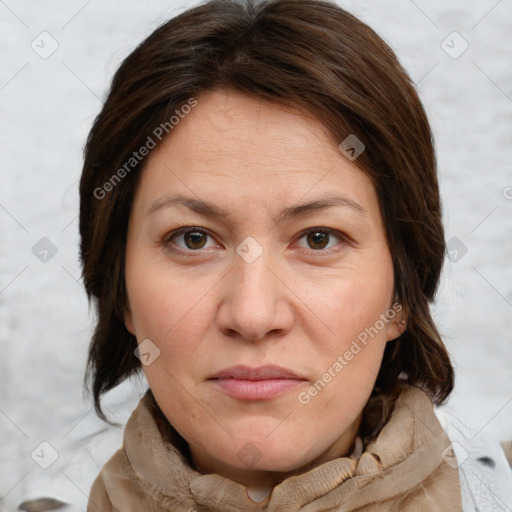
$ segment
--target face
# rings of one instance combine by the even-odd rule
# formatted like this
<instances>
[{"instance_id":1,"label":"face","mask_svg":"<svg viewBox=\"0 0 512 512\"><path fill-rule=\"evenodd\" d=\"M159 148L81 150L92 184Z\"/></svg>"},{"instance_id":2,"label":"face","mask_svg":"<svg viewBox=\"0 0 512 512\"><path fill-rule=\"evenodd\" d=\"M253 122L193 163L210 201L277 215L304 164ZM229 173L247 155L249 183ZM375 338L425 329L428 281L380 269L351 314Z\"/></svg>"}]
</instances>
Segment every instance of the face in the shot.
<instances>
[{"instance_id":1,"label":"face","mask_svg":"<svg viewBox=\"0 0 512 512\"><path fill-rule=\"evenodd\" d=\"M398 307L393 303L393 266L374 188L369 178L341 153L319 122L301 113L230 91L214 91L197 98L197 106L174 127L170 135L149 155L132 205L126 252L126 280L129 304L124 321L147 353L143 369L156 400L169 421L188 442L198 466L228 475L241 475L260 471L291 472L321 459L344 455L355 437L362 410L372 390L387 342L400 334Z\"/></svg>"}]
</instances>

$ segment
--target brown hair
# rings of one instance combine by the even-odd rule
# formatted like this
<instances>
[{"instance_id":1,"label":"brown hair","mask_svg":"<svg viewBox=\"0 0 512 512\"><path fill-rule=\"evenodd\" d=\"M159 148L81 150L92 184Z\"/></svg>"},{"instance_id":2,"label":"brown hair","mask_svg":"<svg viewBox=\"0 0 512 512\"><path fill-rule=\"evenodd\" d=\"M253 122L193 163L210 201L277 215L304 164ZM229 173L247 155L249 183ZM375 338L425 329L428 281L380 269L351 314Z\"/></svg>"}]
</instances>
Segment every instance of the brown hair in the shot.
<instances>
[{"instance_id":1,"label":"brown hair","mask_svg":"<svg viewBox=\"0 0 512 512\"><path fill-rule=\"evenodd\" d=\"M100 401L101 396L141 368L134 354L137 339L125 329L123 314L127 301L124 272L127 227L131 205L145 159L131 161L135 150L145 145L156 127L165 125L181 106L216 88L232 88L257 98L301 109L322 123L338 144L354 133L367 147L354 163L371 178L376 190L394 264L396 298L403 306L408 328L397 340L388 343L370 402L384 413L404 380L428 391L434 402L439 404L452 392L454 375L450 360L428 308L437 289L445 251L434 147L428 120L411 80L388 45L368 26L330 0L210 0L186 11L160 26L125 59L115 75L105 103L88 136L80 185L80 225L83 280L90 301L94 301L98 317L90 348L86 378L91 380L96 411L103 418Z\"/></svg>"}]
</instances>

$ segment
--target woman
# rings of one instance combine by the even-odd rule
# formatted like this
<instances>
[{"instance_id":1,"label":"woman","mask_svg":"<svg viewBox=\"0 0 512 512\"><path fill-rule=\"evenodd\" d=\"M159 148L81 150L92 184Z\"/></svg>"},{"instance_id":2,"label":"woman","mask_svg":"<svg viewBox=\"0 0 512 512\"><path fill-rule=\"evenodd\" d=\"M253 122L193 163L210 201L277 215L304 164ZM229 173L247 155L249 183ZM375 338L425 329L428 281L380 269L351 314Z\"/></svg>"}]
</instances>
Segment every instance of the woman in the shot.
<instances>
[{"instance_id":1,"label":"woman","mask_svg":"<svg viewBox=\"0 0 512 512\"><path fill-rule=\"evenodd\" d=\"M332 2L280 0L261 3L214 0L188 10L159 27L122 64L88 138L81 184L80 228L84 283L97 308L98 320L90 348L89 369L97 412L103 417L100 396L142 368L150 387L126 426L123 446L102 469L90 492L89 511L193 511L462 510L469 501L458 454L432 409L447 399L453 387L453 367L429 311L438 283L445 251L434 150L428 121L411 81L388 46L371 29Z\"/></svg>"}]
</instances>

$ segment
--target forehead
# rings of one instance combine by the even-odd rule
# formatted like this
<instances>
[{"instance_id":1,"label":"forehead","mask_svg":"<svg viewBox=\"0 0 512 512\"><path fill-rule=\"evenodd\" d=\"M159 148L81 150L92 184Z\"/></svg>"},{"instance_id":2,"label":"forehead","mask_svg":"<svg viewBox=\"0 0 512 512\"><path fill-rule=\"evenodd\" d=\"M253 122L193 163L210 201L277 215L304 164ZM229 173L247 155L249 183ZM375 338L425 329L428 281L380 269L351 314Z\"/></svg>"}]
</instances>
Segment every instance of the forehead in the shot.
<instances>
[{"instance_id":1,"label":"forehead","mask_svg":"<svg viewBox=\"0 0 512 512\"><path fill-rule=\"evenodd\" d=\"M338 145L322 124L312 116L298 110L254 98L234 91L218 90L197 97L197 105L175 125L169 135L150 154L146 162L137 194L145 204L164 192L178 192L195 195L204 200L213 199L222 204L252 200L266 203L276 201L280 206L304 199L312 199L339 191L371 210L376 207L376 198L370 178L339 151Z\"/></svg>"}]
</instances>

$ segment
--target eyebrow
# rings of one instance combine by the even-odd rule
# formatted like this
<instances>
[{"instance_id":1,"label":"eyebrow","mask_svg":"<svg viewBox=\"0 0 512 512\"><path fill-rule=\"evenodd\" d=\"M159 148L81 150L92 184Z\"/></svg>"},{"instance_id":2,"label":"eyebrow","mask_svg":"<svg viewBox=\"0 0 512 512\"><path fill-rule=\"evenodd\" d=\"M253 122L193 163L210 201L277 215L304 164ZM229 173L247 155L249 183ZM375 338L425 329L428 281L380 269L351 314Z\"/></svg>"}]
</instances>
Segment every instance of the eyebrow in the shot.
<instances>
[{"instance_id":1,"label":"eyebrow","mask_svg":"<svg viewBox=\"0 0 512 512\"><path fill-rule=\"evenodd\" d=\"M283 209L279 215L279 221L284 221L292 218L304 216L313 212L336 206L341 206L350 208L354 211L363 216L367 215L366 209L357 202L350 198L345 196L331 196L305 203L300 204ZM182 205L206 217L221 218L229 218L229 212L220 207L196 198L179 195L161 197L154 201L146 213L147 216L165 207L170 207L176 205Z\"/></svg>"}]
</instances>

